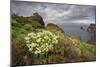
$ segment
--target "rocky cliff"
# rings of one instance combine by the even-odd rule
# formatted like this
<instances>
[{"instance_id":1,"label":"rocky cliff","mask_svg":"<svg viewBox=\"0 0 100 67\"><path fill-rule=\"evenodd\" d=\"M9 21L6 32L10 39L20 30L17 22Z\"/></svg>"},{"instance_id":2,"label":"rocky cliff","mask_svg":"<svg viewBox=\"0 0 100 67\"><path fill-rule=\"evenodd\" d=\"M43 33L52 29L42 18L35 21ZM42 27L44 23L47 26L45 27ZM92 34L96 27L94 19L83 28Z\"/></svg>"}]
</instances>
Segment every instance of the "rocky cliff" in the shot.
<instances>
[{"instance_id":1,"label":"rocky cliff","mask_svg":"<svg viewBox=\"0 0 100 67\"><path fill-rule=\"evenodd\" d=\"M95 32L96 30L96 24L90 24L88 28L87 29L88 32Z\"/></svg>"},{"instance_id":2,"label":"rocky cliff","mask_svg":"<svg viewBox=\"0 0 100 67\"><path fill-rule=\"evenodd\" d=\"M63 34L64 32L62 28L61 28L57 25L52 23L48 23L47 26L48 29L51 29L62 32Z\"/></svg>"},{"instance_id":3,"label":"rocky cliff","mask_svg":"<svg viewBox=\"0 0 100 67\"><path fill-rule=\"evenodd\" d=\"M87 29L88 32L93 33L94 33L94 35L90 37L91 38L87 41L89 44L93 44L96 45L96 24L90 24L88 28Z\"/></svg>"}]
</instances>

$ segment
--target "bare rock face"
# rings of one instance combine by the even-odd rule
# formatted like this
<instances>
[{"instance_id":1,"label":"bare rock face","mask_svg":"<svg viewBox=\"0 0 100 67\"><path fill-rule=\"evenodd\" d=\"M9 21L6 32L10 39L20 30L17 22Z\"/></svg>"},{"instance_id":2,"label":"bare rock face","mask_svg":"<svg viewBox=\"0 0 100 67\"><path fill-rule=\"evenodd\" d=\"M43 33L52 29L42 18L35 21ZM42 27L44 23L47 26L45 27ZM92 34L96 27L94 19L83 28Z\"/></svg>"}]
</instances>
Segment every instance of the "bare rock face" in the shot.
<instances>
[{"instance_id":1,"label":"bare rock face","mask_svg":"<svg viewBox=\"0 0 100 67\"><path fill-rule=\"evenodd\" d=\"M96 25L94 24L90 24L90 25L87 29L88 32L95 32L96 30Z\"/></svg>"},{"instance_id":2,"label":"bare rock face","mask_svg":"<svg viewBox=\"0 0 100 67\"><path fill-rule=\"evenodd\" d=\"M42 17L37 13L33 13L32 20L38 21L41 25L45 25L45 24Z\"/></svg>"},{"instance_id":3,"label":"bare rock face","mask_svg":"<svg viewBox=\"0 0 100 67\"><path fill-rule=\"evenodd\" d=\"M93 36L86 42L90 44L96 45L96 38L97 37Z\"/></svg>"},{"instance_id":4,"label":"bare rock face","mask_svg":"<svg viewBox=\"0 0 100 67\"><path fill-rule=\"evenodd\" d=\"M96 24L90 24L88 28L87 29L88 32L93 33L95 34L92 36L91 37L87 42L87 43L96 45Z\"/></svg>"},{"instance_id":5,"label":"bare rock face","mask_svg":"<svg viewBox=\"0 0 100 67\"><path fill-rule=\"evenodd\" d=\"M28 21L32 22L33 24L38 23L44 26L45 24L43 20L42 16L41 16L37 13L33 13L33 15L25 18L29 20Z\"/></svg>"},{"instance_id":6,"label":"bare rock face","mask_svg":"<svg viewBox=\"0 0 100 67\"><path fill-rule=\"evenodd\" d=\"M56 30L61 32L64 33L63 29L58 26L58 25L52 23L48 23L50 24L47 24L47 28Z\"/></svg>"}]
</instances>

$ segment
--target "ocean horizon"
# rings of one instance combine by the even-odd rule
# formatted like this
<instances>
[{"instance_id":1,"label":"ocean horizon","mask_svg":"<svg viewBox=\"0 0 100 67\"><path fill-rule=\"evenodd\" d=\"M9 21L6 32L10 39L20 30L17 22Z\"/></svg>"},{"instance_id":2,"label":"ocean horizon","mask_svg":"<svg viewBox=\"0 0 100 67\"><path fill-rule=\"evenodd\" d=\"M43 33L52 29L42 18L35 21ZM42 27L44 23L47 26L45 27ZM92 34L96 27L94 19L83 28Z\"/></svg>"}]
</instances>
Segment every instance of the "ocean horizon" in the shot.
<instances>
[{"instance_id":1,"label":"ocean horizon","mask_svg":"<svg viewBox=\"0 0 100 67\"><path fill-rule=\"evenodd\" d=\"M63 29L65 33L76 37L81 37L81 39L83 42L87 42L91 38L91 36L93 36L93 33L88 32L87 29L89 27L90 24L81 24L81 23L65 23L65 24L59 25ZM83 27L83 29L80 29L80 27ZM84 30L83 30L84 29Z\"/></svg>"}]
</instances>

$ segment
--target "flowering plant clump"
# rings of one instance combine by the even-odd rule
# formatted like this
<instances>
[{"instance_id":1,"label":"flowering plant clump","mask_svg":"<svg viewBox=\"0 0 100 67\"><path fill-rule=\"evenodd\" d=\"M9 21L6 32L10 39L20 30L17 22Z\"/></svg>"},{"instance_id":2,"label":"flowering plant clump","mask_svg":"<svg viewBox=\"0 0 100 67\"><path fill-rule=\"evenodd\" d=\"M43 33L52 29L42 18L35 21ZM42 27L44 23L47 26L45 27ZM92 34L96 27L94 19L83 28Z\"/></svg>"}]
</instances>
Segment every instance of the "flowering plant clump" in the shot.
<instances>
[{"instance_id":1,"label":"flowering plant clump","mask_svg":"<svg viewBox=\"0 0 100 67\"><path fill-rule=\"evenodd\" d=\"M58 42L58 40L59 36L48 30L39 30L38 32L34 32L28 33L28 35L24 38L26 42L26 46L29 48L29 52L36 54L43 54L47 52L48 52L48 51L53 49L53 44L57 44Z\"/></svg>"}]
</instances>

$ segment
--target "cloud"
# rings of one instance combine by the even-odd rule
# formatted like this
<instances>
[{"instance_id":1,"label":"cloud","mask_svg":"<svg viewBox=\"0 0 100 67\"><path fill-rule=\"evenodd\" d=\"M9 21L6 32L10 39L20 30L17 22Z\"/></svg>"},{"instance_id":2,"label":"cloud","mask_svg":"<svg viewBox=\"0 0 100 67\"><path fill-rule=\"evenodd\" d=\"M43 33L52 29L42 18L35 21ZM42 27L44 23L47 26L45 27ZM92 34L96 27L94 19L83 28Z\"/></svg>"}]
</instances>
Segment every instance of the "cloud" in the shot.
<instances>
[{"instance_id":1,"label":"cloud","mask_svg":"<svg viewBox=\"0 0 100 67\"><path fill-rule=\"evenodd\" d=\"M62 4L48 3L31 2L13 1L11 7L11 9L12 13L16 13L23 16L30 16L34 13L32 12L38 12L43 18L46 24L50 22L59 24L68 23L84 23L86 24L91 23L95 23L95 13L96 15L95 11L96 7L95 6L83 5L78 5L66 4Z\"/></svg>"}]
</instances>

